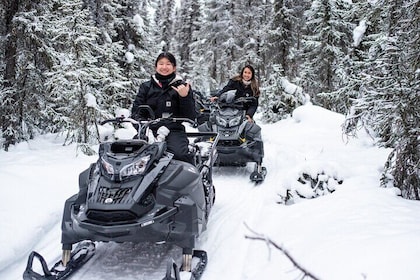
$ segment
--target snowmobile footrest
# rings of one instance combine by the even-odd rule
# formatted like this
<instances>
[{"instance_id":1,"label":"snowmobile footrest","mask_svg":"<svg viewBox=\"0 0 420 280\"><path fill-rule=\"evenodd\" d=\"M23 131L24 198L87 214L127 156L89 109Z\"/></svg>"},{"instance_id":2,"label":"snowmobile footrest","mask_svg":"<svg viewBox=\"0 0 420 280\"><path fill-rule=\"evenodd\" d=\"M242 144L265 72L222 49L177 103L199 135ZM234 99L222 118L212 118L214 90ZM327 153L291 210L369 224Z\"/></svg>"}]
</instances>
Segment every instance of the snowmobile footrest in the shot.
<instances>
[{"instance_id":1,"label":"snowmobile footrest","mask_svg":"<svg viewBox=\"0 0 420 280\"><path fill-rule=\"evenodd\" d=\"M28 258L27 266L23 274L23 280L62 280L67 278L75 272L92 257L95 251L95 244L89 241L85 241L78 244L74 251L71 253L71 257L67 265L68 266L63 266L61 260L55 263L55 265L49 270L44 258L37 252L33 251ZM33 262L35 258L40 262L43 271L43 275L38 273L33 270Z\"/></svg>"}]
</instances>

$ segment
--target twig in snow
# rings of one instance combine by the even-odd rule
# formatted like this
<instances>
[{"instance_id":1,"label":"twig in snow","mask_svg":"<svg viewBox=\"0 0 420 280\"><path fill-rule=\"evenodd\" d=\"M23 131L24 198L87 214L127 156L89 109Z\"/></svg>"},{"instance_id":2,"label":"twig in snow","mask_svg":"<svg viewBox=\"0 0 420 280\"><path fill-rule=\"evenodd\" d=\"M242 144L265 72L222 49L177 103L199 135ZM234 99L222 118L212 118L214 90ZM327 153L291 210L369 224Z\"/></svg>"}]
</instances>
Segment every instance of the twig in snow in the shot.
<instances>
[{"instance_id":1,"label":"twig in snow","mask_svg":"<svg viewBox=\"0 0 420 280\"><path fill-rule=\"evenodd\" d=\"M251 229L245 224L249 231L250 231L256 236L250 236L246 235L245 238L253 240L258 240L263 241L269 245L271 245L282 252L292 263L296 268L304 274L301 279L304 279L305 277L309 277L314 280L320 280L319 278L315 276L304 268L299 264L297 262L290 254L286 249L276 243L266 236L262 234L258 233Z\"/></svg>"}]
</instances>

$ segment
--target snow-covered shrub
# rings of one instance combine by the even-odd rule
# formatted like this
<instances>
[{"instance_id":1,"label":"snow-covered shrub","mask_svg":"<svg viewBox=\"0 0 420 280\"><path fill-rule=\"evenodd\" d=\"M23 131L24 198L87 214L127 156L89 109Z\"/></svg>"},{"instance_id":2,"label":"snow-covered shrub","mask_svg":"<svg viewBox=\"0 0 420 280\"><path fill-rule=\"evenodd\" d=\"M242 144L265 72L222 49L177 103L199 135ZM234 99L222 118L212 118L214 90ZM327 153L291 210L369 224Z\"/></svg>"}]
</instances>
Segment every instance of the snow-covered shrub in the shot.
<instances>
[{"instance_id":1,"label":"snow-covered shrub","mask_svg":"<svg viewBox=\"0 0 420 280\"><path fill-rule=\"evenodd\" d=\"M301 199L310 199L329 194L334 192L338 186L343 183L343 179L340 178L331 166L325 166L325 168L318 168L318 166L307 166L300 170L294 180L287 186L278 193L280 200L278 203L283 204L292 204Z\"/></svg>"},{"instance_id":2,"label":"snow-covered shrub","mask_svg":"<svg viewBox=\"0 0 420 280\"><path fill-rule=\"evenodd\" d=\"M299 86L291 82L285 77L281 76L280 72L274 72L278 74L273 74L267 82L270 85L262 89L263 94L262 94L260 103L261 111L263 114L263 119L268 122L275 122L288 116L293 112L293 110L309 101L309 97L304 95L302 87Z\"/></svg>"}]
</instances>

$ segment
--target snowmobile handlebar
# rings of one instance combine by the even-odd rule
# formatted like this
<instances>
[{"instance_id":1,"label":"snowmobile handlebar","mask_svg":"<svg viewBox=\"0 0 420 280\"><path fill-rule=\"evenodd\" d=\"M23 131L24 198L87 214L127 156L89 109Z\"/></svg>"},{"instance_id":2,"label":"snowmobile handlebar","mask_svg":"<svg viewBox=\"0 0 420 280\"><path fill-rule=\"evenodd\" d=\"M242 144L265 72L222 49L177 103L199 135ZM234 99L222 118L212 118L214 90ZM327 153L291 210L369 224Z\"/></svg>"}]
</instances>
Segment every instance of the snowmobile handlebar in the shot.
<instances>
[{"instance_id":1,"label":"snowmobile handlebar","mask_svg":"<svg viewBox=\"0 0 420 280\"><path fill-rule=\"evenodd\" d=\"M129 122L133 124L139 124L139 122L133 119L124 117L125 116L121 116L111 119L107 119L101 122L100 121L100 125L103 125L107 123L116 123L121 124L119 123Z\"/></svg>"},{"instance_id":2,"label":"snowmobile handlebar","mask_svg":"<svg viewBox=\"0 0 420 280\"><path fill-rule=\"evenodd\" d=\"M147 112L150 117L151 118L145 118L138 121L131 118L128 118L122 115L123 116L116 117L111 119L107 119L101 122L100 121L100 125L103 125L107 123L115 123L119 124L127 122L129 122L135 125L139 125L141 123L145 124L146 123L150 124L154 124L158 123L162 121L171 122L187 122L193 125L197 125L195 121L188 118L182 118L167 116L159 118L155 118L155 115L153 111L150 106L146 105L139 105L139 110L147 111Z\"/></svg>"},{"instance_id":3,"label":"snowmobile handlebar","mask_svg":"<svg viewBox=\"0 0 420 280\"><path fill-rule=\"evenodd\" d=\"M164 121L167 122L186 122L191 124L192 125L196 125L196 123L195 121L188 118L184 118L170 117L162 117L157 119L146 121L147 123L154 124Z\"/></svg>"},{"instance_id":4,"label":"snowmobile handlebar","mask_svg":"<svg viewBox=\"0 0 420 280\"><path fill-rule=\"evenodd\" d=\"M223 99L221 100L217 99L215 104L219 107L232 107L241 109L247 104L255 103L256 99L255 97L239 97L241 98L234 99L234 100L230 102L225 102L227 101Z\"/></svg>"},{"instance_id":5,"label":"snowmobile handlebar","mask_svg":"<svg viewBox=\"0 0 420 280\"><path fill-rule=\"evenodd\" d=\"M162 121L171 122L187 122L193 125L196 125L196 122L190 119L186 118L180 118L168 116L163 116L160 118L156 118L154 112L149 105L140 105L138 109L139 109L139 111L147 112L148 117L150 118L141 119L136 123L145 123L154 124L158 123Z\"/></svg>"}]
</instances>

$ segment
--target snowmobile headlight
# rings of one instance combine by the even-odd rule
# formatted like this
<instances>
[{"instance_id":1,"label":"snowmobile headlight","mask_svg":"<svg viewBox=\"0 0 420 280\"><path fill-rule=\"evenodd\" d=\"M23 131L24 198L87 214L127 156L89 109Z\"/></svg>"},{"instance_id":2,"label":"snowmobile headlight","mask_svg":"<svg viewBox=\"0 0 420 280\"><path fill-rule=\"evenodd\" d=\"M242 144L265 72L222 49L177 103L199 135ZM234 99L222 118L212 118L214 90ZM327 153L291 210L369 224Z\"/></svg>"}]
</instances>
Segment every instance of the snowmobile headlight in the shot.
<instances>
[{"instance_id":1,"label":"snowmobile headlight","mask_svg":"<svg viewBox=\"0 0 420 280\"><path fill-rule=\"evenodd\" d=\"M147 155L142 157L137 161L127 165L122 168L121 167L120 176L122 178L132 176L140 174L144 172L151 157L150 155Z\"/></svg>"},{"instance_id":2,"label":"snowmobile headlight","mask_svg":"<svg viewBox=\"0 0 420 280\"><path fill-rule=\"evenodd\" d=\"M218 116L216 116L216 124L220 126L225 127L227 126L227 121L224 119Z\"/></svg>"},{"instance_id":3,"label":"snowmobile headlight","mask_svg":"<svg viewBox=\"0 0 420 280\"><path fill-rule=\"evenodd\" d=\"M101 161L102 165L105 170L109 175L113 175L115 173L114 170L113 166L102 158L101 157Z\"/></svg>"},{"instance_id":4,"label":"snowmobile headlight","mask_svg":"<svg viewBox=\"0 0 420 280\"><path fill-rule=\"evenodd\" d=\"M236 126L240 124L242 117L240 116L239 116L232 118L229 122L229 126L231 127Z\"/></svg>"}]
</instances>

